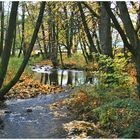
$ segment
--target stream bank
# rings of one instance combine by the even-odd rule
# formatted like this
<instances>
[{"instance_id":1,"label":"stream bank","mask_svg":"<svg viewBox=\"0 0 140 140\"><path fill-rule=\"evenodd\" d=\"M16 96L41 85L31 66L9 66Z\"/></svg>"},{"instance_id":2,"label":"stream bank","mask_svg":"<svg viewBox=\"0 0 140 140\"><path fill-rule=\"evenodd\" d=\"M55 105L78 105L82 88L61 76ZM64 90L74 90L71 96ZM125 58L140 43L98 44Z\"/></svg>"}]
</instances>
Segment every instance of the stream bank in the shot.
<instances>
[{"instance_id":1,"label":"stream bank","mask_svg":"<svg viewBox=\"0 0 140 140\"><path fill-rule=\"evenodd\" d=\"M67 91L58 94L40 95L34 98L26 99L12 99L8 100L3 103L1 103L0 109L0 137L3 138L66 138L67 134L63 127L63 124L69 122L75 118L72 114L66 115L66 113L68 113L67 107L65 106L61 108L55 110L51 110L49 106L50 105L65 98L69 97L72 91ZM56 114L57 112L57 115L53 115Z\"/></svg>"},{"instance_id":2,"label":"stream bank","mask_svg":"<svg viewBox=\"0 0 140 140\"><path fill-rule=\"evenodd\" d=\"M74 94L75 88L84 84L97 84L97 78L87 74L85 71L71 70L54 69L47 66L38 67L33 68L34 74L32 79L28 77L21 78L16 86L12 90L12 92L7 93L7 100L1 103L0 110L1 108L0 115L0 137L3 138L69 138L69 135L65 127L67 123L76 120L76 115L70 112L67 104L62 106L58 107L59 102L63 102L64 99L68 99L73 92ZM38 78L35 77L35 75L44 75L45 73L45 77L44 81L48 82L43 82Z\"/></svg>"}]
</instances>

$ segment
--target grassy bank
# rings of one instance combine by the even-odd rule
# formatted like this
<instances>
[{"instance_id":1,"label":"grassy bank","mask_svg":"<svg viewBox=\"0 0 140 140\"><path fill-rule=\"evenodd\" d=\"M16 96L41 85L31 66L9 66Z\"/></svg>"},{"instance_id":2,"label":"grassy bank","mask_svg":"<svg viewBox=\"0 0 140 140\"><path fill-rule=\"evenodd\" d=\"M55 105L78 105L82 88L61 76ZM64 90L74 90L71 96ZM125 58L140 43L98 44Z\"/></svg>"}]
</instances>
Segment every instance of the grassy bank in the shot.
<instances>
[{"instance_id":1,"label":"grassy bank","mask_svg":"<svg viewBox=\"0 0 140 140\"><path fill-rule=\"evenodd\" d=\"M76 121L75 124L75 128L73 128L73 130L69 129L69 131L73 131L77 128L76 134L79 138L83 138L84 128L87 126L87 122L97 127L95 128L101 131L94 131L94 127L90 126L86 131L86 133L84 137L91 136L94 138L139 138L140 133L140 104L133 87L119 87L109 88L98 86L84 86L80 88L73 94L73 95L71 99L68 100L64 103L67 103L69 107L70 112L74 114L76 114L76 120L79 125L80 120L85 122L85 124L82 128L78 127L78 124L76 128ZM72 124L68 123L67 126L71 125ZM100 132L104 132L105 133L100 133ZM80 125L82 125L82 121Z\"/></svg>"},{"instance_id":2,"label":"grassy bank","mask_svg":"<svg viewBox=\"0 0 140 140\"><path fill-rule=\"evenodd\" d=\"M66 54L63 54L63 66L59 56L58 57L58 67L64 69L71 69L86 70L97 70L98 68L98 64L93 61L94 62L89 62L88 64L86 63L84 58L82 54L80 53L76 53L78 54L73 54L72 56L68 58ZM37 58L32 58L31 60L31 64L36 65L36 64L43 65L48 65L52 66L52 64L51 60L46 59L48 60L46 60L44 59L43 61L41 56Z\"/></svg>"},{"instance_id":3,"label":"grassy bank","mask_svg":"<svg viewBox=\"0 0 140 140\"><path fill-rule=\"evenodd\" d=\"M89 137L94 138L140 138L140 104L139 99L136 93L136 89L135 70L132 68L135 67L124 58L115 58L114 60L107 58L102 57L99 61L101 66L94 76L98 76L98 83L94 85L85 85L77 89L70 99L64 101L64 104L67 104L69 109L71 113L76 114L76 121L66 124L66 129L70 135L69 137L78 138L85 138ZM75 134L76 137L73 137L71 134ZM86 127L86 132L85 130Z\"/></svg>"},{"instance_id":4,"label":"grassy bank","mask_svg":"<svg viewBox=\"0 0 140 140\"><path fill-rule=\"evenodd\" d=\"M6 84L14 77L18 70L23 60L23 57L18 58L16 57L11 57L9 62L8 69L6 77L4 84ZM31 75L32 73L32 72L29 66L29 63L28 63L23 74L27 75Z\"/></svg>"}]
</instances>

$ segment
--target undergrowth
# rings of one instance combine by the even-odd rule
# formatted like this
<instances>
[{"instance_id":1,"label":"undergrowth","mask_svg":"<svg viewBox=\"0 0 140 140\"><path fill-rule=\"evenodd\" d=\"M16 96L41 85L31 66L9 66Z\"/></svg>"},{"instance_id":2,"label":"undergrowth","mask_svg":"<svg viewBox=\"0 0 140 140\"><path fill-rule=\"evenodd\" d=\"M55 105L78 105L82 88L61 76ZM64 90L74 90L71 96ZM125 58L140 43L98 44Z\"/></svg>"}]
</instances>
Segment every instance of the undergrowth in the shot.
<instances>
[{"instance_id":1,"label":"undergrowth","mask_svg":"<svg viewBox=\"0 0 140 140\"><path fill-rule=\"evenodd\" d=\"M11 57L9 61L8 69L7 72L6 77L4 83L5 84L6 84L14 77L18 70L21 65L22 61L23 61L23 57L17 58L19 57ZM32 73L31 69L28 63L25 69L23 74L27 75L31 75Z\"/></svg>"},{"instance_id":2,"label":"undergrowth","mask_svg":"<svg viewBox=\"0 0 140 140\"><path fill-rule=\"evenodd\" d=\"M105 130L106 130L112 134L114 134L119 138L138 138L140 135L140 103L138 98L135 92L135 84L130 83L131 79L131 78L129 74L126 70L128 65L128 60L127 60L123 58L117 58L113 59L102 56L99 61L100 68L98 72L97 71L95 76L99 77L98 78L98 82L94 85L86 85L78 88L74 94L73 93L73 97L71 100L70 107L73 112L77 113L78 118L84 120L92 121L97 125L98 125L100 129Z\"/></svg>"},{"instance_id":3,"label":"undergrowth","mask_svg":"<svg viewBox=\"0 0 140 140\"><path fill-rule=\"evenodd\" d=\"M65 55L63 53L63 60L64 66L63 67L61 66L63 68L77 69L86 70L84 69L89 70L97 70L98 66L97 64L93 62L89 62L88 64L86 63L84 57L83 58L83 54L80 53L76 53L74 54L70 57L69 58ZM59 62L61 65L60 59Z\"/></svg>"}]
</instances>

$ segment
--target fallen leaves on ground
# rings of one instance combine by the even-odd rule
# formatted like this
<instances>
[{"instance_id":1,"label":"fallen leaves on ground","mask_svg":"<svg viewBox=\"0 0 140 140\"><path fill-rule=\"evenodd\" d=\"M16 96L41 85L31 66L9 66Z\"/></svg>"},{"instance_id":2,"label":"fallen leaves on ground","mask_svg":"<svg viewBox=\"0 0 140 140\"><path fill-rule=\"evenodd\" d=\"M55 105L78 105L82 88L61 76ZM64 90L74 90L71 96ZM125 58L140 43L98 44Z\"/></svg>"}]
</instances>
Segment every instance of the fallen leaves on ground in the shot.
<instances>
[{"instance_id":1,"label":"fallen leaves on ground","mask_svg":"<svg viewBox=\"0 0 140 140\"><path fill-rule=\"evenodd\" d=\"M65 117L70 117L69 110L67 110L67 105L64 103L66 99L62 100L64 99L60 100L54 103L48 105L49 108L52 112L49 113L53 115L55 119L59 119L64 117L67 118Z\"/></svg>"},{"instance_id":2,"label":"fallen leaves on ground","mask_svg":"<svg viewBox=\"0 0 140 140\"><path fill-rule=\"evenodd\" d=\"M63 117L67 118L65 117L67 117L67 113L62 111L53 111L55 112L50 112L50 114L52 114L54 119L59 119Z\"/></svg>"},{"instance_id":3,"label":"fallen leaves on ground","mask_svg":"<svg viewBox=\"0 0 140 140\"><path fill-rule=\"evenodd\" d=\"M43 61L36 62L35 65L46 65L53 66L52 62L50 61L52 60L41 60Z\"/></svg>"},{"instance_id":4,"label":"fallen leaves on ground","mask_svg":"<svg viewBox=\"0 0 140 140\"><path fill-rule=\"evenodd\" d=\"M85 121L80 121L74 120L74 121L67 123L63 125L65 130L69 133L68 134L69 138L79 139L80 138L114 138L118 137L116 135L112 135L108 132L101 130L99 126L94 124L94 123L89 122Z\"/></svg>"},{"instance_id":5,"label":"fallen leaves on ground","mask_svg":"<svg viewBox=\"0 0 140 140\"><path fill-rule=\"evenodd\" d=\"M64 91L65 90L58 86L48 85L46 85L42 84L37 81L33 80L32 77L28 76L24 76L26 75L22 76L17 84L7 93L6 97L9 98L13 98L24 99L34 97L41 94L47 94L52 93L52 94Z\"/></svg>"}]
</instances>

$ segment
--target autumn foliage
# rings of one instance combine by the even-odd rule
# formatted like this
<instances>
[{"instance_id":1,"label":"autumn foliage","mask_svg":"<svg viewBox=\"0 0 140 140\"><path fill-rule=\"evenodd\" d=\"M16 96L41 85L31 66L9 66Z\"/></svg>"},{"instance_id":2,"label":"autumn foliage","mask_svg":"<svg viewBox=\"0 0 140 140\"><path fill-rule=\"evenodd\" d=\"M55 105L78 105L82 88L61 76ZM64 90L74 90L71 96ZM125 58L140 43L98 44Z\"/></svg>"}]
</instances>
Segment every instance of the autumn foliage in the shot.
<instances>
[{"instance_id":1,"label":"autumn foliage","mask_svg":"<svg viewBox=\"0 0 140 140\"><path fill-rule=\"evenodd\" d=\"M35 97L35 96L43 94L56 93L64 91L61 87L50 85L46 85L39 83L39 82L32 79L31 76L26 75L25 77L25 75L21 77L21 78L15 86L10 90L6 96L8 98L18 98L22 99L27 98Z\"/></svg>"}]
</instances>

